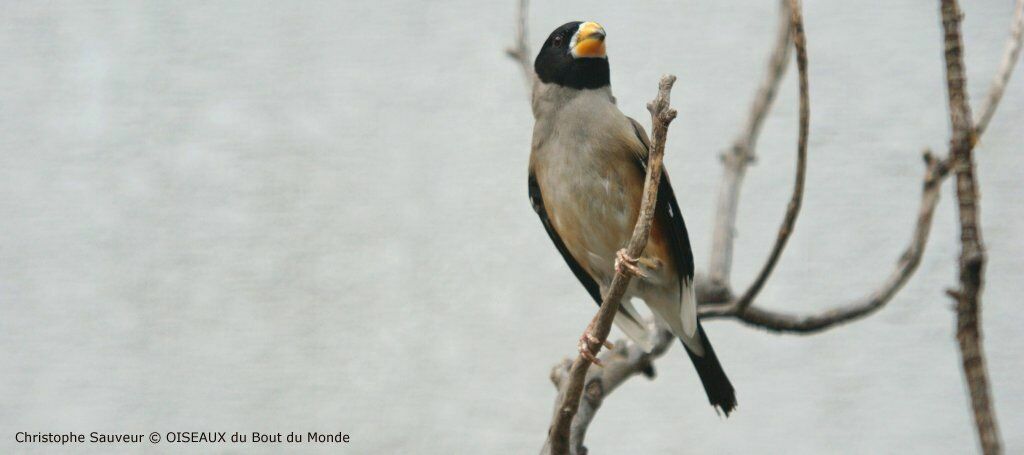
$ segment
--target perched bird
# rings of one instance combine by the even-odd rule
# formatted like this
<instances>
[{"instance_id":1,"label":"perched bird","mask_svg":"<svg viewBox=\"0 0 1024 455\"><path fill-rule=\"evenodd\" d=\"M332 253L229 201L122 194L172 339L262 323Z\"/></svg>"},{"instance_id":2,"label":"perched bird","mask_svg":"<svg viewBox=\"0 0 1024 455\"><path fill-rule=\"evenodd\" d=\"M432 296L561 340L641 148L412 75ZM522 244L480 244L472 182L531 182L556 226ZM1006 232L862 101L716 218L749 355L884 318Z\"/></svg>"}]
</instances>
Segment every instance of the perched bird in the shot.
<instances>
[{"instance_id":1,"label":"perched bird","mask_svg":"<svg viewBox=\"0 0 1024 455\"><path fill-rule=\"evenodd\" d=\"M681 340L703 384L711 404L727 415L736 407L735 393L697 317L697 304L694 287L694 263L685 224L667 174L661 179L650 239L640 258L629 258L622 249L627 244L638 217L650 144L642 125L620 112L612 95L604 29L595 22L569 22L552 31L534 61L536 76L532 105L535 118L528 181L530 201L558 251L599 306L617 268L626 267L638 273L626 293L614 321L633 341L650 351L650 333L630 301L633 297L643 300L660 324Z\"/></svg>"}]
</instances>

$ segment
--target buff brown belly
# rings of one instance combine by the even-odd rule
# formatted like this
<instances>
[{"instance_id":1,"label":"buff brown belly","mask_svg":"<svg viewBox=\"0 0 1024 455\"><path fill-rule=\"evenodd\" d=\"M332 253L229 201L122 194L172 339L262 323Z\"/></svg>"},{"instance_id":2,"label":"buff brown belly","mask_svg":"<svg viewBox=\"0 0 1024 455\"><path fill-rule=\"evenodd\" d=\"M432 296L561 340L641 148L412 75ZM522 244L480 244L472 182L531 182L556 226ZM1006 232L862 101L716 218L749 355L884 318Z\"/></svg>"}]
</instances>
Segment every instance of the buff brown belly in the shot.
<instances>
[{"instance_id":1,"label":"buff brown belly","mask_svg":"<svg viewBox=\"0 0 1024 455\"><path fill-rule=\"evenodd\" d=\"M616 252L628 243L636 222L642 194L643 177L634 163L624 161L620 163L591 167L577 165L572 167L549 166L537 176L550 219L571 254L601 285L606 286L612 279ZM648 245L641 258L641 266L650 275L643 281L647 285L660 285L674 282L674 273L661 223L656 220Z\"/></svg>"}]
</instances>

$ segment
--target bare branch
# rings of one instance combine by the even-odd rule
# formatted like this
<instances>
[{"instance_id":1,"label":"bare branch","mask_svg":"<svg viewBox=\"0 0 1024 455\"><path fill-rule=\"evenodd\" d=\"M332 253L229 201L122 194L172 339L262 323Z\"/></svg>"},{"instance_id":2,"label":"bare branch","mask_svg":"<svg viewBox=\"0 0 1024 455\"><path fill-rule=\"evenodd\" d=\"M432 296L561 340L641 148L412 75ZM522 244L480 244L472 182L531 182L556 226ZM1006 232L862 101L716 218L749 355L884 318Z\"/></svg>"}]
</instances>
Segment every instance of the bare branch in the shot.
<instances>
[{"instance_id":1,"label":"bare branch","mask_svg":"<svg viewBox=\"0 0 1024 455\"><path fill-rule=\"evenodd\" d=\"M657 96L647 107L651 114L652 122L652 138L646 177L639 216L630 240L626 248L626 254L631 257L639 257L647 244L653 219L658 187L661 179L663 158L668 127L677 115L677 111L670 107L670 91L676 79L673 75L666 75L661 79ZM568 454L571 422L577 413L586 375L590 362L581 354L576 358L571 367L565 391L550 428L545 450L557 455ZM617 269L599 310L586 332L597 338L599 346L606 341L621 300L631 279L631 275L622 270Z\"/></svg>"},{"instance_id":2,"label":"bare branch","mask_svg":"<svg viewBox=\"0 0 1024 455\"><path fill-rule=\"evenodd\" d=\"M579 406L579 410L571 426L570 437L570 453L575 454L586 453L583 443L588 429L606 397L620 385L632 377L641 374L653 379L654 375L653 361L663 355L676 339L669 331L661 329L655 332L652 351L647 353L637 345L621 340L616 344L616 348L605 352L599 357L605 367L589 369L586 377L583 396ZM555 367L552 373L552 381L559 390L559 398L564 394L572 362L567 359ZM556 404L561 402L556 399Z\"/></svg>"},{"instance_id":3,"label":"bare branch","mask_svg":"<svg viewBox=\"0 0 1024 455\"><path fill-rule=\"evenodd\" d=\"M1017 0L1010 31L1010 35L1007 40L1004 52L999 69L993 78L988 94L981 108L975 129L978 137L985 131L1002 97L1019 55L1024 39L1024 0Z\"/></svg>"},{"instance_id":4,"label":"bare branch","mask_svg":"<svg viewBox=\"0 0 1024 455\"><path fill-rule=\"evenodd\" d=\"M520 66L526 82L527 90L532 90L535 78L535 74L531 60L531 52L529 47L528 34L528 22L529 0L519 0L517 12L516 31L516 41L514 45L506 50L506 54L517 62Z\"/></svg>"},{"instance_id":5,"label":"bare branch","mask_svg":"<svg viewBox=\"0 0 1024 455\"><path fill-rule=\"evenodd\" d=\"M733 317L747 324L776 332L790 332L804 334L815 333L853 321L873 313L888 303L915 272L925 249L932 222L932 218L939 195L941 183L947 176L952 158L942 161L935 159L926 151L925 156L927 167L918 219L911 242L897 263L896 268L877 289L865 297L845 305L814 315L795 315L748 307L746 311L740 311L735 304L718 304L722 295L729 296L731 290L718 288L715 284L698 283L701 300L700 314L702 318L714 318ZM989 92L989 99L995 99L984 108L989 118L1011 73L1007 66L1012 66L1021 36L1020 7L1024 0L1019 0L1011 33L1011 37L999 72L994 79ZM977 142L983 130L976 128L973 141Z\"/></svg>"},{"instance_id":6,"label":"bare branch","mask_svg":"<svg viewBox=\"0 0 1024 455\"><path fill-rule=\"evenodd\" d=\"M875 290L863 298L816 315L799 316L765 310L751 306L779 260L799 214L805 176L809 114L806 46L799 0L782 0L781 15L783 20L766 75L758 91L747 122L729 152L723 154L725 170L720 188L709 276L697 278L701 318L733 317L747 324L776 332L814 333L862 318L882 308L894 297L916 271L925 250L943 182L951 170L956 172L962 243L960 289L948 291L958 302L958 332L964 367L983 450L987 454L1000 452L998 431L990 401L978 318L985 254L978 225L977 188L974 175L972 148L992 117L1019 56L1024 25L1024 0L1018 0L1005 53L991 86L976 127L971 124L971 115L965 91L959 8L954 0L941 0L945 36L950 112L953 129L949 158L940 161L925 151L926 170L914 234L889 277ZM730 279L739 191L747 167L753 161L757 137L787 65L789 41L794 43L800 75L800 125L796 175L793 192L773 249L757 277L741 297L733 298ZM581 354L573 363L567 360L552 370L552 379L559 391L549 436L542 453L587 453L582 441L604 398L622 383L639 373L653 377L653 360L664 354L674 338L666 330L657 330L654 350L649 354L625 342L598 357L604 368L592 369ZM625 255L638 257L647 241L660 174L667 128L676 112L668 107L668 95L675 77L667 76L660 81L658 98L647 106L651 113L653 142L640 215ZM588 329L599 342L587 345L587 353L594 354L606 340L620 300L631 278L625 271L617 270L610 288ZM528 0L519 0L516 45L506 52L519 63L531 91L536 80L529 57L527 26Z\"/></svg>"},{"instance_id":7,"label":"bare branch","mask_svg":"<svg viewBox=\"0 0 1024 455\"><path fill-rule=\"evenodd\" d=\"M735 308L725 305L707 305L700 308L702 318L733 317L747 324L776 332L792 332L804 334L819 332L866 316L880 309L890 301L916 271L925 250L930 233L934 212L939 199L942 182L948 174L948 162L936 159L927 150L924 155L926 167L920 206L912 240L898 261L895 269L880 287L864 298L816 315L806 316L799 316L765 310L755 307L749 307L741 313L736 313Z\"/></svg>"},{"instance_id":8,"label":"bare branch","mask_svg":"<svg viewBox=\"0 0 1024 455\"><path fill-rule=\"evenodd\" d=\"M941 0L941 11L944 34L947 92L952 130L950 142L950 157L956 177L956 187L961 238L961 251L959 263L960 289L950 293L957 301L957 337L960 347L963 369L970 394L974 417L983 453L990 455L1002 453L999 433L994 410L991 401L979 319L986 253L982 240L979 220L978 191L974 171L973 152L976 136L966 91L966 74L963 61L963 44L960 28L962 13L956 0Z\"/></svg>"},{"instance_id":9,"label":"bare branch","mask_svg":"<svg viewBox=\"0 0 1024 455\"><path fill-rule=\"evenodd\" d=\"M725 307L724 312L742 314L753 301L769 277L778 261L793 230L801 205L806 174L807 140L809 129L809 94L807 68L806 38L804 33L800 0L789 0L790 25L796 56L799 78L799 86L800 112L797 153L797 165L793 192L789 203L775 243L766 262L755 279L741 297Z\"/></svg>"},{"instance_id":10,"label":"bare branch","mask_svg":"<svg viewBox=\"0 0 1024 455\"><path fill-rule=\"evenodd\" d=\"M728 293L731 287L730 278L736 230L737 213L740 191L747 167L755 160L755 146L761 127L776 96L779 85L789 61L789 52L792 33L788 0L780 0L778 32L764 78L754 98L746 124L734 141L732 147L721 156L724 166L723 176L719 186L718 199L708 273L709 291L719 294ZM732 296L719 295L719 301L728 301Z\"/></svg>"}]
</instances>

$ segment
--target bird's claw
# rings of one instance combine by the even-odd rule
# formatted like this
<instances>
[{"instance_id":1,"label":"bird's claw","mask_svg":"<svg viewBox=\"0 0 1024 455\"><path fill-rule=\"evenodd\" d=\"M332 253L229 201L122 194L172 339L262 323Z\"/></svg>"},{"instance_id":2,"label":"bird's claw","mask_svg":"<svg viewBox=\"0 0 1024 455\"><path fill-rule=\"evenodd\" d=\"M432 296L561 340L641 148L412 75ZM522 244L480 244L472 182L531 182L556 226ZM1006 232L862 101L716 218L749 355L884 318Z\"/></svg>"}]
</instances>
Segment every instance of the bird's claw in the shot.
<instances>
[{"instance_id":1,"label":"bird's claw","mask_svg":"<svg viewBox=\"0 0 1024 455\"><path fill-rule=\"evenodd\" d=\"M595 356L599 352L602 345L606 348L613 349L614 345L607 341L603 342L593 335L591 333L589 327L581 337L578 344L578 350L583 358L592 363L603 367L603 363Z\"/></svg>"},{"instance_id":2,"label":"bird's claw","mask_svg":"<svg viewBox=\"0 0 1024 455\"><path fill-rule=\"evenodd\" d=\"M616 272L636 276L641 278L645 278L648 276L637 266L639 260L628 255L625 249L621 249L616 252L615 267Z\"/></svg>"}]
</instances>

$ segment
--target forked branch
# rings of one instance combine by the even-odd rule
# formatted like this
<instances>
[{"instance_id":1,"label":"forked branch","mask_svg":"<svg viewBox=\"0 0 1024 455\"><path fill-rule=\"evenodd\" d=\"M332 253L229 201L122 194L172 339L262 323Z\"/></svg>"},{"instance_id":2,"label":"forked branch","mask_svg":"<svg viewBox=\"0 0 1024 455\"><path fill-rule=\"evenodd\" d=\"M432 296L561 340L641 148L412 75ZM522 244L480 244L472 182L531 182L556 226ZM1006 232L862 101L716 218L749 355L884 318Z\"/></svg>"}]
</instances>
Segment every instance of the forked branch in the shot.
<instances>
[{"instance_id":1,"label":"forked branch","mask_svg":"<svg viewBox=\"0 0 1024 455\"><path fill-rule=\"evenodd\" d=\"M650 378L654 377L654 360L661 357L677 339L670 332L662 329L655 331L652 351L647 353L638 345L621 340L613 349L602 353L599 357L605 367L589 369L584 382L583 393L578 412L571 425L569 445L571 454L585 454L584 443L587 430L607 396L620 385L632 377L642 374ZM566 383L572 363L567 359L552 369L551 380L560 393L567 387Z\"/></svg>"},{"instance_id":2,"label":"forked branch","mask_svg":"<svg viewBox=\"0 0 1024 455\"><path fill-rule=\"evenodd\" d=\"M799 76L799 126L797 156L797 166L794 187L786 212L775 243L766 262L752 284L734 304L738 312L744 312L762 288L776 265L788 240L792 233L801 207L806 173L807 145L809 130L809 89L808 85L806 39L804 32L801 8L799 0L790 0L790 8L793 44L796 51L796 58Z\"/></svg>"},{"instance_id":3,"label":"forked branch","mask_svg":"<svg viewBox=\"0 0 1024 455\"><path fill-rule=\"evenodd\" d=\"M709 298L721 303L732 299L730 280L735 239L740 191L747 167L756 159L755 149L760 130L775 99L779 86L789 62L790 46L792 39L789 0L779 0L779 19L775 43L768 64L766 74L757 91L746 122L729 150L721 155L724 170L719 186L717 207L712 234L712 243L707 280Z\"/></svg>"},{"instance_id":4,"label":"forked branch","mask_svg":"<svg viewBox=\"0 0 1024 455\"><path fill-rule=\"evenodd\" d=\"M918 214L912 237L910 243L898 260L895 268L882 285L863 298L815 315L796 315L767 310L752 306L740 313L730 312L728 307L707 305L700 308L702 318L733 317L747 324L775 332L790 332L806 334L818 332L865 317L881 308L892 299L915 272L920 262L927 244L933 220L934 213L939 200L941 184L948 174L948 162L933 157L931 153L926 151L924 157L926 168Z\"/></svg>"}]
</instances>

